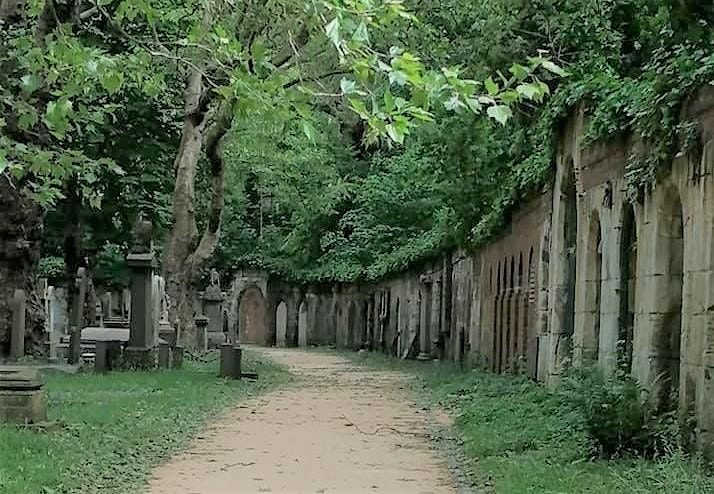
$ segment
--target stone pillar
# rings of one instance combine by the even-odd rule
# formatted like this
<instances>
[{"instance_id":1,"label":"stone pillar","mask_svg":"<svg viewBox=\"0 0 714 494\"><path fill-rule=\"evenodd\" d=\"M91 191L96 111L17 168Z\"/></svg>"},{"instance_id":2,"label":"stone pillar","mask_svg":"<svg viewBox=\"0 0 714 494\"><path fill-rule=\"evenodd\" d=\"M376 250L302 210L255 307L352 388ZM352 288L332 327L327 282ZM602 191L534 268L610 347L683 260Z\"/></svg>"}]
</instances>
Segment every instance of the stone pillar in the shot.
<instances>
[{"instance_id":1,"label":"stone pillar","mask_svg":"<svg viewBox=\"0 0 714 494\"><path fill-rule=\"evenodd\" d=\"M75 296L72 317L70 335L70 340L69 363L74 365L79 364L81 357L81 334L84 317L84 310L87 288L87 274L85 268L77 268L76 285L77 292Z\"/></svg>"},{"instance_id":2,"label":"stone pillar","mask_svg":"<svg viewBox=\"0 0 714 494\"><path fill-rule=\"evenodd\" d=\"M441 327L442 319L441 315L443 302L442 285L441 277L439 277L433 280L431 317L429 335L430 340L429 345L429 356L432 358L438 358L438 352L439 336L441 332Z\"/></svg>"},{"instance_id":3,"label":"stone pillar","mask_svg":"<svg viewBox=\"0 0 714 494\"><path fill-rule=\"evenodd\" d=\"M197 329L196 334L196 347L199 351L206 352L208 347L208 342L207 329L209 322L209 318L203 315L200 315L196 317L195 316L194 321Z\"/></svg>"},{"instance_id":4,"label":"stone pillar","mask_svg":"<svg viewBox=\"0 0 714 494\"><path fill-rule=\"evenodd\" d=\"M431 275L422 275L420 278L419 297L420 301L419 308L419 352L417 356L417 360L430 360L429 350L431 346L429 329L431 322L429 319L431 308L431 296L430 298L431 286L433 281Z\"/></svg>"},{"instance_id":5,"label":"stone pillar","mask_svg":"<svg viewBox=\"0 0 714 494\"><path fill-rule=\"evenodd\" d=\"M287 328L286 347L295 347L299 346L298 338L299 336L299 314L300 292L299 288L293 288L292 296L287 305Z\"/></svg>"},{"instance_id":6,"label":"stone pillar","mask_svg":"<svg viewBox=\"0 0 714 494\"><path fill-rule=\"evenodd\" d=\"M126 350L126 360L129 367L145 369L154 367L155 343L153 320L152 285L154 257L152 252L145 253L130 253L127 258L127 263L131 273L131 299L130 322L130 333L129 344Z\"/></svg>"},{"instance_id":7,"label":"stone pillar","mask_svg":"<svg viewBox=\"0 0 714 494\"><path fill-rule=\"evenodd\" d=\"M26 305L26 296L24 290L16 289L14 293L11 306L12 308L12 323L10 339L11 346L10 349L10 355L11 359L18 359L24 356L25 323Z\"/></svg>"}]
</instances>

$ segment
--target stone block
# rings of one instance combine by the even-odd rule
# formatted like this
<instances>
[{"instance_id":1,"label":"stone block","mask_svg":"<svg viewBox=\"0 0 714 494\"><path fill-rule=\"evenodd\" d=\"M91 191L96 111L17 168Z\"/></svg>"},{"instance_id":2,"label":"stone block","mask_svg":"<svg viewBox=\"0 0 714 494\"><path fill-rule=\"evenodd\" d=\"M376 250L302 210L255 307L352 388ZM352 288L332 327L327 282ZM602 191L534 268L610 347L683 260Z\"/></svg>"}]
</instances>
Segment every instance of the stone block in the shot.
<instances>
[{"instance_id":1,"label":"stone block","mask_svg":"<svg viewBox=\"0 0 714 494\"><path fill-rule=\"evenodd\" d=\"M0 423L26 424L31 423L39 423L47 420L47 406L43 382L37 370L21 368L7 368L0 368Z\"/></svg>"},{"instance_id":2,"label":"stone block","mask_svg":"<svg viewBox=\"0 0 714 494\"><path fill-rule=\"evenodd\" d=\"M220 362L219 377L235 377L235 354L234 349L232 344L226 344L221 345L220 356Z\"/></svg>"},{"instance_id":3,"label":"stone block","mask_svg":"<svg viewBox=\"0 0 714 494\"><path fill-rule=\"evenodd\" d=\"M160 369L168 369L170 364L170 348L168 342L160 342L158 348L158 365Z\"/></svg>"}]
</instances>

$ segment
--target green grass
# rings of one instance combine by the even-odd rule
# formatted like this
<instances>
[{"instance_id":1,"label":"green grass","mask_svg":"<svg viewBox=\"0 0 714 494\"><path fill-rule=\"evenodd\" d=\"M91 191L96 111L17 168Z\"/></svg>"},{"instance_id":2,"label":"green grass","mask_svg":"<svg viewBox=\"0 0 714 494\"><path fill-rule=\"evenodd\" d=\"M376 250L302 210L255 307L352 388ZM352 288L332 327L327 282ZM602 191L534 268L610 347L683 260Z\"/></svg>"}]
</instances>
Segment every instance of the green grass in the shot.
<instances>
[{"instance_id":1,"label":"green grass","mask_svg":"<svg viewBox=\"0 0 714 494\"><path fill-rule=\"evenodd\" d=\"M258 383L227 381L216 377L218 366L216 361L205 363L186 361L185 368L179 371L150 372L115 372L105 376L89 374L48 376L46 387L49 399L49 420L57 424L44 431L0 426L0 494L104 493L134 493L140 491L152 467L187 445L209 417L237 401L260 393L287 380L288 373L273 363L259 361L247 353L244 363L244 369L259 371Z\"/></svg>"},{"instance_id":2,"label":"green grass","mask_svg":"<svg viewBox=\"0 0 714 494\"><path fill-rule=\"evenodd\" d=\"M367 365L409 372L414 376L414 389L422 399L448 410L456 417L455 425L463 442L464 470L468 471L479 492L511 494L531 493L546 494L599 494L624 493L695 494L714 493L714 475L703 463L678 452L654 461L642 459L592 460L589 454L591 443L585 431L583 420L578 411L564 404L559 398L542 387L524 378L495 375L481 371L463 372L449 364L406 362L373 354L352 354L354 359Z\"/></svg>"}]
</instances>

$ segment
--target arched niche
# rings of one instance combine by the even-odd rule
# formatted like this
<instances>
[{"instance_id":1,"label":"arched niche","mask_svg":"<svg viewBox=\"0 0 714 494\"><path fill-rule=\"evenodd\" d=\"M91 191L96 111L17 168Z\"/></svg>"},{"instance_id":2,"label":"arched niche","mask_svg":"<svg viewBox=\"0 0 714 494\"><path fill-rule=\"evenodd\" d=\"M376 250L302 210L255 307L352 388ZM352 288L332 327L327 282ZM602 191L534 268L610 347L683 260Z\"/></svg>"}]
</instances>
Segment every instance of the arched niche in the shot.
<instances>
[{"instance_id":1,"label":"arched niche","mask_svg":"<svg viewBox=\"0 0 714 494\"><path fill-rule=\"evenodd\" d=\"M635 215L632 205L628 203L624 206L622 220L620 254L620 296L619 327L617 347L618 364L626 373L630 373L632 369L632 364L634 337L635 316L637 296L636 290L637 270L637 235Z\"/></svg>"},{"instance_id":2,"label":"arched niche","mask_svg":"<svg viewBox=\"0 0 714 494\"><path fill-rule=\"evenodd\" d=\"M240 296L238 311L238 328L239 342L249 344L268 345L268 336L266 318L266 304L261 290L257 287L252 286L245 289Z\"/></svg>"},{"instance_id":3,"label":"arched niche","mask_svg":"<svg viewBox=\"0 0 714 494\"><path fill-rule=\"evenodd\" d=\"M280 302L277 306L275 313L276 337L276 346L281 347L287 346L287 305L284 301L280 301Z\"/></svg>"}]
</instances>

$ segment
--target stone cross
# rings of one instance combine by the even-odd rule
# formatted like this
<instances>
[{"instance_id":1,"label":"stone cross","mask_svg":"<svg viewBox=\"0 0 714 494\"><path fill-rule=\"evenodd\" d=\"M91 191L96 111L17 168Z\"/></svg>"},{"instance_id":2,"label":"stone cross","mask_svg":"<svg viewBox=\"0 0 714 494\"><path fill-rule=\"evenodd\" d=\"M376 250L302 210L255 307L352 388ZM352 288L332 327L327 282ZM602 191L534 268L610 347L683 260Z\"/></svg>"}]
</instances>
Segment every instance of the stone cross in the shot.
<instances>
[{"instance_id":1,"label":"stone cross","mask_svg":"<svg viewBox=\"0 0 714 494\"><path fill-rule=\"evenodd\" d=\"M12 302L12 324L10 341L11 345L10 352L11 359L18 359L24 356L25 323L26 301L26 296L23 290L17 288L14 292Z\"/></svg>"}]
</instances>

